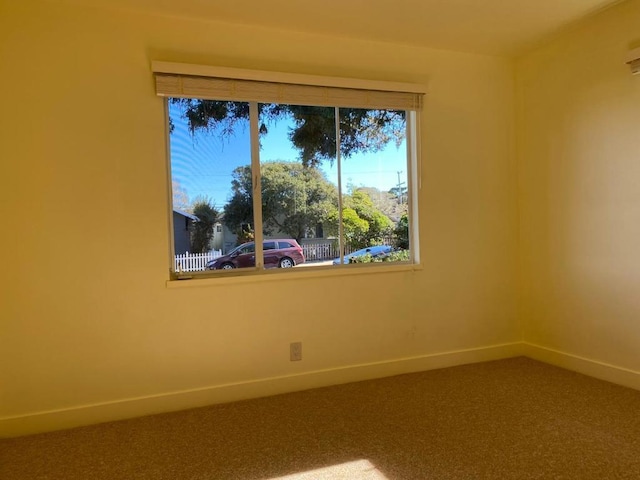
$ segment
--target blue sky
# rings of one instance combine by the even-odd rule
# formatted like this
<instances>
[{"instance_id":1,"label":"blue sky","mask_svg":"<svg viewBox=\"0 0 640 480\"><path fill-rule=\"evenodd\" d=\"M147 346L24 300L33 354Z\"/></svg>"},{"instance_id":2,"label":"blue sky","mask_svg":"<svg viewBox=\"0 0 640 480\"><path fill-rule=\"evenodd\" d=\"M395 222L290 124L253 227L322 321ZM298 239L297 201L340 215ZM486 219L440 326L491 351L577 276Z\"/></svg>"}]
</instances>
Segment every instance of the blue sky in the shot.
<instances>
[{"instance_id":1,"label":"blue sky","mask_svg":"<svg viewBox=\"0 0 640 480\"><path fill-rule=\"evenodd\" d=\"M251 164L248 121L238 125L232 137L226 138L211 133L199 131L193 137L188 130L186 122L175 105L169 104L169 111L175 128L170 138L172 179L184 189L191 200L198 196L203 196L212 200L217 208L222 209L231 193L231 172L237 167ZM342 176L343 189L350 183L359 186L375 187L381 190L388 190L397 185L400 171L400 181L406 182L406 149L404 141L398 148L392 141L384 150L374 153L358 154L342 160ZM261 136L260 162L279 161L298 161L298 152L291 145L287 133L293 124L289 121L268 124L268 134ZM332 183L337 184L337 165L326 162L320 167Z\"/></svg>"}]
</instances>

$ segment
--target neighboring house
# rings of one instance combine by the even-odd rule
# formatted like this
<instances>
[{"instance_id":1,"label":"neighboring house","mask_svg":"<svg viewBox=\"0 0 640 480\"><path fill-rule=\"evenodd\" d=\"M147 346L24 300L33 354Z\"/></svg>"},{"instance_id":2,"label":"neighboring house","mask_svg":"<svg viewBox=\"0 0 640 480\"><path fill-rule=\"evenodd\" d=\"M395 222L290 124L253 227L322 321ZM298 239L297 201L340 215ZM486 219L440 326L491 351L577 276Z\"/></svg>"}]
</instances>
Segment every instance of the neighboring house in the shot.
<instances>
[{"instance_id":1,"label":"neighboring house","mask_svg":"<svg viewBox=\"0 0 640 480\"><path fill-rule=\"evenodd\" d=\"M174 245L176 255L181 254L185 254L191 250L191 227L193 223L199 221L198 217L192 214L174 208L173 213Z\"/></svg>"},{"instance_id":2,"label":"neighboring house","mask_svg":"<svg viewBox=\"0 0 640 480\"><path fill-rule=\"evenodd\" d=\"M223 255L227 253L237 245L237 236L230 231L228 227L219 221L214 225L214 229L213 238L211 244L213 249L222 251Z\"/></svg>"},{"instance_id":3,"label":"neighboring house","mask_svg":"<svg viewBox=\"0 0 640 480\"><path fill-rule=\"evenodd\" d=\"M224 213L220 213L218 222L215 223L214 228L213 237L211 243L211 248L214 250L218 250L225 254L229 252L239 244L237 235L232 232L224 223Z\"/></svg>"}]
</instances>

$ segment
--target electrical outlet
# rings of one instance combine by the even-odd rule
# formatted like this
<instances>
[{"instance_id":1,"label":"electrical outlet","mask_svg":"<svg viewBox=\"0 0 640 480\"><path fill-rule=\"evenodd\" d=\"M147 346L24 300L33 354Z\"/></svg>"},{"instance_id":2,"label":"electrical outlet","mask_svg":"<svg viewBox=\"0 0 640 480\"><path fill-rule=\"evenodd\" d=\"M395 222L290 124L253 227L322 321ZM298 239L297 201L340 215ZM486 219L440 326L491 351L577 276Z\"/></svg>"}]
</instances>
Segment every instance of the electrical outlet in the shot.
<instances>
[{"instance_id":1,"label":"electrical outlet","mask_svg":"<svg viewBox=\"0 0 640 480\"><path fill-rule=\"evenodd\" d=\"M290 361L301 361L302 359L302 342L292 342L290 345Z\"/></svg>"}]
</instances>

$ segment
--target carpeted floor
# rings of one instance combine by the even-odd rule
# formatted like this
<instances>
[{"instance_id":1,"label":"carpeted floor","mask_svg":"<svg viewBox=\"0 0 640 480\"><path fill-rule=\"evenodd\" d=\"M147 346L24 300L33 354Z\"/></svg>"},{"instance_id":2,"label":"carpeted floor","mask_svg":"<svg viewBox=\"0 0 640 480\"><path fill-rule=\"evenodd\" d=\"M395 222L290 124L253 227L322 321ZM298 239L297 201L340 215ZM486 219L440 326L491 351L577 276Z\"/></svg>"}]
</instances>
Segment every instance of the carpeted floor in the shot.
<instances>
[{"instance_id":1,"label":"carpeted floor","mask_svg":"<svg viewBox=\"0 0 640 480\"><path fill-rule=\"evenodd\" d=\"M351 479L355 480L454 479L640 479L640 392L600 381L522 357L362 382L75 429L0 441L0 479L5 480L63 479L68 480L168 479L181 480Z\"/></svg>"}]
</instances>

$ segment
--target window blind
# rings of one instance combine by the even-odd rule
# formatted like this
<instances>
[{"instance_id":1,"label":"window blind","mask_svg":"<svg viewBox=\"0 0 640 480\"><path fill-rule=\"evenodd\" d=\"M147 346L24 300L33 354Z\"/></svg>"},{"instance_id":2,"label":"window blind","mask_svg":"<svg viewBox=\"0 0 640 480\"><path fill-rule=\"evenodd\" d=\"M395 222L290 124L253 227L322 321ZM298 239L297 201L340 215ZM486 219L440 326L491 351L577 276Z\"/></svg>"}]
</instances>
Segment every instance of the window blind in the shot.
<instances>
[{"instance_id":1,"label":"window blind","mask_svg":"<svg viewBox=\"0 0 640 480\"><path fill-rule=\"evenodd\" d=\"M158 96L193 98L227 101L253 101L261 103L276 103L296 105L321 106L352 108L402 110L418 111L422 109L423 92L381 90L362 88L348 88L322 85L322 77L314 77L319 81L317 85L247 79L160 72L155 72L156 89ZM305 82L310 78L305 76Z\"/></svg>"}]
</instances>

